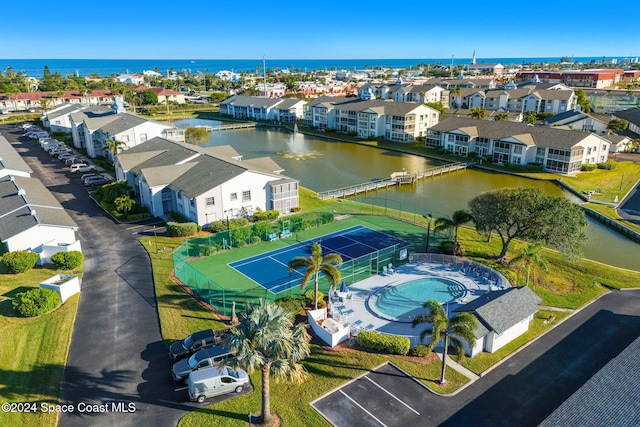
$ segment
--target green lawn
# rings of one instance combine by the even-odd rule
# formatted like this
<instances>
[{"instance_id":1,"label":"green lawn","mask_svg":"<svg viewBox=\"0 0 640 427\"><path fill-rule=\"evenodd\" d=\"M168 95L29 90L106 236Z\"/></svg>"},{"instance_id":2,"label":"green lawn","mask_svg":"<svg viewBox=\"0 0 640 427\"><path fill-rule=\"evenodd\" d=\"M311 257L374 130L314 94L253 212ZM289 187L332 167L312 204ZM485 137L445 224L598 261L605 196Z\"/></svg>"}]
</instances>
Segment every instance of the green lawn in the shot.
<instances>
[{"instance_id":1,"label":"green lawn","mask_svg":"<svg viewBox=\"0 0 640 427\"><path fill-rule=\"evenodd\" d=\"M0 274L0 336L2 337L0 347L0 395L2 402L35 402L39 408L41 403L59 404L62 378L72 334L79 299L78 295L72 297L63 305L54 311L36 318L22 318L12 309L11 300L16 294L37 286L42 281L62 271L46 268L37 268L18 275ZM0 426L57 426L57 414L44 414L38 411L36 414L0 412Z\"/></svg>"}]
</instances>

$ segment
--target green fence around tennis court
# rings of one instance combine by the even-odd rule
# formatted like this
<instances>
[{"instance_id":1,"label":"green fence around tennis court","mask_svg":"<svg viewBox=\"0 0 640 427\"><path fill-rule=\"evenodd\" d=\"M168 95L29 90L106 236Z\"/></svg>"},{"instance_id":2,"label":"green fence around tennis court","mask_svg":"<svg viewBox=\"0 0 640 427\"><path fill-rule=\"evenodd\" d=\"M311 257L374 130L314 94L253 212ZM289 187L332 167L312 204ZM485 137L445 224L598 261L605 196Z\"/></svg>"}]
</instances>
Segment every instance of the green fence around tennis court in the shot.
<instances>
[{"instance_id":1,"label":"green fence around tennis court","mask_svg":"<svg viewBox=\"0 0 640 427\"><path fill-rule=\"evenodd\" d=\"M187 240L173 252L173 260L175 276L190 289L225 315L230 315L233 301L241 311L243 305L263 299L272 301L288 296L296 297L302 293L299 285L277 293L271 292L261 286L239 288L211 277L193 266L189 261L268 240L276 237L285 236L292 243L304 239L297 234L353 216L361 215L372 216L384 216L421 226L426 226L428 221L440 215L434 212L381 199L365 199L365 203L346 201L313 211L286 216L272 222L267 221L232 229ZM345 262L340 269L344 280L347 285L366 279L381 272L383 267L389 264L398 265L407 261L409 252L415 250L409 245L395 245ZM325 277L321 277L319 287L322 292L327 293L331 287ZM434 243L437 238L434 233ZM423 251L418 246L417 251Z\"/></svg>"}]
</instances>

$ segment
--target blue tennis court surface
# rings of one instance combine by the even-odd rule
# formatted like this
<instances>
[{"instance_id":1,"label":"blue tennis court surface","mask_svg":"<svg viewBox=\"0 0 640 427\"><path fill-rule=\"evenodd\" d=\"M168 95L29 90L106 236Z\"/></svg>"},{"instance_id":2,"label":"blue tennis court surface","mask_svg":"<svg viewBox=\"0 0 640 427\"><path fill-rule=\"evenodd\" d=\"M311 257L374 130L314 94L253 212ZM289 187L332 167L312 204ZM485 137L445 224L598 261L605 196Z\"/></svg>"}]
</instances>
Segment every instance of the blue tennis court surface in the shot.
<instances>
[{"instance_id":1,"label":"blue tennis court surface","mask_svg":"<svg viewBox=\"0 0 640 427\"><path fill-rule=\"evenodd\" d=\"M300 285L303 272L295 271L290 275L288 271L288 262L293 258L299 256L307 257L311 255L311 246L315 243L319 243L323 249L323 254L336 253L341 255L345 264L352 259L361 257L383 249L397 245L404 247L409 246L408 242L378 231L362 226L357 226L343 230L255 256L231 263L228 265L273 293L278 293L296 286Z\"/></svg>"}]
</instances>

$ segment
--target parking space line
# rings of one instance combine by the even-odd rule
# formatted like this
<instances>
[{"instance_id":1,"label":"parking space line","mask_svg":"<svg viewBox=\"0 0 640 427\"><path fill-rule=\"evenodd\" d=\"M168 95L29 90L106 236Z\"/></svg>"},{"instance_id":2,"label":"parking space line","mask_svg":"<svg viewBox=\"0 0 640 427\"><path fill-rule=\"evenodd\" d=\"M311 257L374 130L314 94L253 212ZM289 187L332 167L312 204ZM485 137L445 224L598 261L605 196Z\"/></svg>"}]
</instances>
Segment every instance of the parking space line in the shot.
<instances>
[{"instance_id":1,"label":"parking space line","mask_svg":"<svg viewBox=\"0 0 640 427\"><path fill-rule=\"evenodd\" d=\"M405 406L417 415L421 414L415 410L396 396L391 393L385 389L377 383L369 378L368 376L363 377L382 390L389 395Z\"/></svg>"},{"instance_id":2,"label":"parking space line","mask_svg":"<svg viewBox=\"0 0 640 427\"><path fill-rule=\"evenodd\" d=\"M339 390L343 395L357 406L366 413L374 419L383 426L388 427L370 412L363 407L359 404L353 399L341 390Z\"/></svg>"}]
</instances>

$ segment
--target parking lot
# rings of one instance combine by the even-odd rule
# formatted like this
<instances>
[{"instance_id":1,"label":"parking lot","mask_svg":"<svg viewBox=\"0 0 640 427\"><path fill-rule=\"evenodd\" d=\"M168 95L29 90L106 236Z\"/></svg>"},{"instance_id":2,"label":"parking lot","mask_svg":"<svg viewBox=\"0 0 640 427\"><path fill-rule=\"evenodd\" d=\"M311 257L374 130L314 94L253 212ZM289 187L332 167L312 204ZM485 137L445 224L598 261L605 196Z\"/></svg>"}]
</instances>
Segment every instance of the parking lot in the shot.
<instances>
[{"instance_id":1,"label":"parking lot","mask_svg":"<svg viewBox=\"0 0 640 427\"><path fill-rule=\"evenodd\" d=\"M421 425L421 421L426 415L420 413L418 408L423 406L424 394L428 392L424 386L390 363L388 363L359 377L311 403L314 408L334 426L384 426L382 427Z\"/></svg>"}]
</instances>

